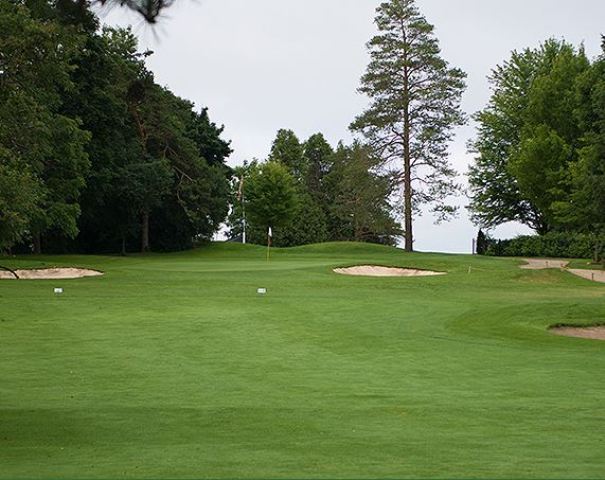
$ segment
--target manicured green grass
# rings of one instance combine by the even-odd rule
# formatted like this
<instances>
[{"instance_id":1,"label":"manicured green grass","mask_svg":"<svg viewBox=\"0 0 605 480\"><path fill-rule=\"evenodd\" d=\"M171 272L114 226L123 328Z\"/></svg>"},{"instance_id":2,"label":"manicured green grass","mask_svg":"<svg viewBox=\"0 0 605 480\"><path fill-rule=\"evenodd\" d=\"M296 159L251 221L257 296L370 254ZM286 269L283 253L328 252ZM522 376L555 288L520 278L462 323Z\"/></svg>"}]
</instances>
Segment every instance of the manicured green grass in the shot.
<instances>
[{"instance_id":1,"label":"manicured green grass","mask_svg":"<svg viewBox=\"0 0 605 480\"><path fill-rule=\"evenodd\" d=\"M0 281L0 479L303 478L605 478L605 342L551 336L546 327L558 323L602 323L605 318L605 287L557 270L525 271L516 260L433 254L410 254L384 247L350 244L329 244L273 252L271 263L266 263L264 248L217 244L194 252L130 257L45 257L1 260L14 267L52 265L93 267L107 272L104 277L64 281ZM448 271L448 276L419 278L359 278L333 275L332 267L371 263ZM65 288L64 296L53 296L55 285ZM257 287L268 288L266 297L257 296Z\"/></svg>"},{"instance_id":2,"label":"manicured green grass","mask_svg":"<svg viewBox=\"0 0 605 480\"><path fill-rule=\"evenodd\" d=\"M576 269L587 269L598 270L605 269L605 265L600 263L594 263L593 261L589 260L572 259L569 263L568 267Z\"/></svg>"}]
</instances>

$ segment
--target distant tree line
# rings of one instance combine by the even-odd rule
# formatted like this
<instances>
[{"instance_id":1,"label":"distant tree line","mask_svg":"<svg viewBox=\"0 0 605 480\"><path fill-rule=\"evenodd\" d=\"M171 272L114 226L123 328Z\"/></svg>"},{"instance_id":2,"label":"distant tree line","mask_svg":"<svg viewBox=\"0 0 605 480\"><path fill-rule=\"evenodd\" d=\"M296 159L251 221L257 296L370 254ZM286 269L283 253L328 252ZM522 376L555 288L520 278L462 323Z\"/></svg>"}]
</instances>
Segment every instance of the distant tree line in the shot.
<instances>
[{"instance_id":1,"label":"distant tree line","mask_svg":"<svg viewBox=\"0 0 605 480\"><path fill-rule=\"evenodd\" d=\"M136 39L129 30L105 28L99 31L99 21L90 10L92 3L111 3L131 7L152 22L171 1L7 0L0 7L0 250L50 252L116 252L182 249L212 237L228 214L229 235L236 239L245 229L250 242L263 243L270 228L276 246L290 246L334 240L350 240L394 245L404 236L407 250L413 250L412 218L427 203L441 220L456 212L446 201L459 190L446 151L454 128L465 120L459 108L465 74L443 61L433 28L419 12L413 0L391 0L378 6L376 20L378 33L368 44L371 61L359 89L371 99L369 107L350 127L363 138L350 145L339 144L335 149L318 133L302 143L291 130L280 130L266 162L253 161L233 171L224 164L231 152L229 143L221 139L222 129L210 121L207 110L195 111L192 104L157 84L145 61L150 52L138 52ZM399 216L404 218L404 229L398 226Z\"/></svg>"},{"instance_id":2,"label":"distant tree line","mask_svg":"<svg viewBox=\"0 0 605 480\"><path fill-rule=\"evenodd\" d=\"M187 249L197 240L211 239L228 213L230 169L224 164L231 151L229 144L221 138L222 128L211 122L206 109L195 110L192 103L179 97L156 83L145 62L150 52L138 53L136 37L128 30L105 28L100 32L97 18L81 2L41 0L12 0L0 2L0 250L67 252L103 252Z\"/></svg>"},{"instance_id":3,"label":"distant tree line","mask_svg":"<svg viewBox=\"0 0 605 480\"><path fill-rule=\"evenodd\" d=\"M477 254L490 256L521 257L571 258L586 259L592 259L594 264L602 262L605 257L605 236L592 233L570 232L559 232L553 231L543 235L529 235L519 236L515 238L502 240L485 237L481 243L478 239L477 248Z\"/></svg>"},{"instance_id":4,"label":"distant tree line","mask_svg":"<svg viewBox=\"0 0 605 480\"><path fill-rule=\"evenodd\" d=\"M477 137L471 146L477 157L470 170L471 201L470 210L476 223L483 228L489 229L510 221L520 222L552 240L543 242L522 240L500 251L512 251L518 244L520 249L544 244L546 250L553 251L552 245L564 245L579 239L578 234L585 234L581 244L591 244L590 239L605 235L605 39L603 43L603 54L593 61L588 60L583 47L577 48L564 41L548 40L538 48L513 53L508 61L494 70L490 79L493 92L488 106L476 115L479 126ZM582 251L599 251L598 242ZM566 233L569 240L563 240Z\"/></svg>"},{"instance_id":5,"label":"distant tree line","mask_svg":"<svg viewBox=\"0 0 605 480\"><path fill-rule=\"evenodd\" d=\"M302 143L292 130L281 129L274 140L269 157L265 162L253 161L235 169L232 186L233 208L228 220L230 239L241 239L245 224L248 242L266 244L268 229L272 228L274 245L284 247L331 241L358 241L394 245L402 232L398 226L390 200L394 185L392 177L382 172L378 167L380 162L370 149L358 143L346 146L340 142L335 151L320 132Z\"/></svg>"},{"instance_id":6,"label":"distant tree line","mask_svg":"<svg viewBox=\"0 0 605 480\"><path fill-rule=\"evenodd\" d=\"M351 146L339 145L334 152L321 135L315 135L302 144L291 131L280 131L274 143L269 160L285 166L295 185L296 207L291 220L276 232L276 242L282 246L330 240L352 240L396 244L400 235L404 238L407 252L414 249L413 220L428 205L439 221L452 218L458 209L448 201L459 193L460 187L456 182L457 174L449 162L448 147L455 128L466 121L459 104L465 87L466 74L459 69L453 68L441 57L439 43L434 33L434 28L419 11L414 0L391 0L382 3L377 7L375 21L378 32L368 43L370 62L362 79L359 91L370 98L370 105L349 127L362 138ZM256 179L269 169L254 163L244 168L251 170L252 194L242 205L249 206L251 239L260 242L267 220L255 216ZM231 217L231 232L237 236L242 214L236 207ZM398 227L395 219L400 215L403 219L403 229ZM245 177L246 171L240 171L239 175Z\"/></svg>"},{"instance_id":7,"label":"distant tree line","mask_svg":"<svg viewBox=\"0 0 605 480\"><path fill-rule=\"evenodd\" d=\"M145 61L152 52L138 52L136 39L128 29L100 29L89 0L5 0L0 2L0 251L113 252L184 249L213 237L227 217L228 236L236 240L246 231L248 241L265 244L269 228L278 247L336 240L351 240L395 245L403 237L407 251L414 249L413 220L428 206L439 222L457 214L451 199L462 191L447 152L456 127L466 122L459 103L465 87L465 74L442 59L438 41L414 0L386 0L378 6L375 21L378 33L368 42L369 62L359 90L369 98L368 108L349 126L359 137L350 145L331 146L320 133L302 141L291 130L279 130L268 158L231 169L224 163L231 153L230 144L221 138L223 129L212 122L206 111L157 84ZM601 56L591 61L582 47L577 48L562 40L548 40L537 48L512 53L510 59L491 72L492 95L486 108L474 115L479 131L470 146L475 158L469 172L470 213L482 232L478 249L488 252L494 244L489 237L490 229L511 221L521 222L555 243L526 242L522 245L564 245L563 236L587 243L605 237L605 39ZM172 0L98 0L133 8L151 22ZM593 251L603 251L598 240Z\"/></svg>"}]
</instances>

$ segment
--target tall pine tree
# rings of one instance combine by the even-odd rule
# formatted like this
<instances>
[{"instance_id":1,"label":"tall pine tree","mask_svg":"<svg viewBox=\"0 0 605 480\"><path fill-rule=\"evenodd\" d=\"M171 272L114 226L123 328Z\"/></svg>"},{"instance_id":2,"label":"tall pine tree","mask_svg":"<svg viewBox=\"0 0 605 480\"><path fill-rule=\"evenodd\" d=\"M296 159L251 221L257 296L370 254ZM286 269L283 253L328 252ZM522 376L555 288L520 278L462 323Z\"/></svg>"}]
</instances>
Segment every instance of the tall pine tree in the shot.
<instances>
[{"instance_id":1,"label":"tall pine tree","mask_svg":"<svg viewBox=\"0 0 605 480\"><path fill-rule=\"evenodd\" d=\"M454 180L456 175L448 160L447 148L455 127L464 123L464 116L460 109L461 96L465 88L465 73L452 67L441 57L439 44L433 33L434 27L428 23L416 7L414 0L391 0L378 6L375 22L380 32L368 44L371 60L361 81L360 91L371 98L371 106L350 125L353 130L362 132L371 146L379 153L386 165L396 165L395 173L403 189L406 251L413 251L413 217L422 204L429 204L440 220L445 219L457 210L444 202L447 197L457 192L458 188Z\"/></svg>"}]
</instances>

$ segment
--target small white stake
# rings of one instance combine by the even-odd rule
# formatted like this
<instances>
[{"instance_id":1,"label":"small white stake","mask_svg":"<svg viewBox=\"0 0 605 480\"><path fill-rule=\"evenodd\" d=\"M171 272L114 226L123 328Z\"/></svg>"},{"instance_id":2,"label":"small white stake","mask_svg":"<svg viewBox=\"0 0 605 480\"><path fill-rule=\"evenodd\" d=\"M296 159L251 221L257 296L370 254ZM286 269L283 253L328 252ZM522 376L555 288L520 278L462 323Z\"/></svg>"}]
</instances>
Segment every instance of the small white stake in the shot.
<instances>
[{"instance_id":1,"label":"small white stake","mask_svg":"<svg viewBox=\"0 0 605 480\"><path fill-rule=\"evenodd\" d=\"M258 294L261 295L265 295L267 293L267 289L265 288L258 288L257 291Z\"/></svg>"},{"instance_id":2,"label":"small white stake","mask_svg":"<svg viewBox=\"0 0 605 480\"><path fill-rule=\"evenodd\" d=\"M54 294L58 295L63 294L63 288L54 288Z\"/></svg>"}]
</instances>

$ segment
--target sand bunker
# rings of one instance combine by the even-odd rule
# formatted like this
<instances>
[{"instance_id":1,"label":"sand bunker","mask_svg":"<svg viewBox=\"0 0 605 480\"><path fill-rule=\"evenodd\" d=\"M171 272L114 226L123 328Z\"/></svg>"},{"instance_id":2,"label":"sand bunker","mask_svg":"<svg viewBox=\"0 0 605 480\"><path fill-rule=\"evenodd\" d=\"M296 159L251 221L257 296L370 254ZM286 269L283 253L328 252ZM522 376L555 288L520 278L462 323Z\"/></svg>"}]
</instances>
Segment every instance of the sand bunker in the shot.
<instances>
[{"instance_id":1,"label":"sand bunker","mask_svg":"<svg viewBox=\"0 0 605 480\"><path fill-rule=\"evenodd\" d=\"M339 268L332 270L336 273L344 275L379 277L410 277L437 276L444 275L447 273L441 272L436 272L423 270L376 266L354 266L356 267L343 268Z\"/></svg>"},{"instance_id":2,"label":"sand bunker","mask_svg":"<svg viewBox=\"0 0 605 480\"><path fill-rule=\"evenodd\" d=\"M579 338L599 340L605 341L605 326L597 326L593 327L559 327L551 328L550 331L555 335L572 337Z\"/></svg>"},{"instance_id":3,"label":"sand bunker","mask_svg":"<svg viewBox=\"0 0 605 480\"><path fill-rule=\"evenodd\" d=\"M528 264L520 266L520 268L530 270L558 269L566 268L569 263L568 261L548 259L523 259Z\"/></svg>"},{"instance_id":4,"label":"sand bunker","mask_svg":"<svg viewBox=\"0 0 605 480\"><path fill-rule=\"evenodd\" d=\"M72 268L50 268L46 269L15 270L16 275L18 275L19 279L28 280L42 280L65 279L75 279L79 278L100 276L104 273L95 270ZM10 271L0 271L0 279L9 279L16 280L15 276Z\"/></svg>"},{"instance_id":5,"label":"sand bunker","mask_svg":"<svg viewBox=\"0 0 605 480\"><path fill-rule=\"evenodd\" d=\"M591 281L605 283L605 270L595 270L573 269L568 269L569 272L575 275Z\"/></svg>"},{"instance_id":6,"label":"sand bunker","mask_svg":"<svg viewBox=\"0 0 605 480\"><path fill-rule=\"evenodd\" d=\"M523 259L528 264L520 266L520 268L528 270L560 269L564 269L572 274L591 281L605 283L605 270L568 269L569 261L549 259Z\"/></svg>"}]
</instances>

